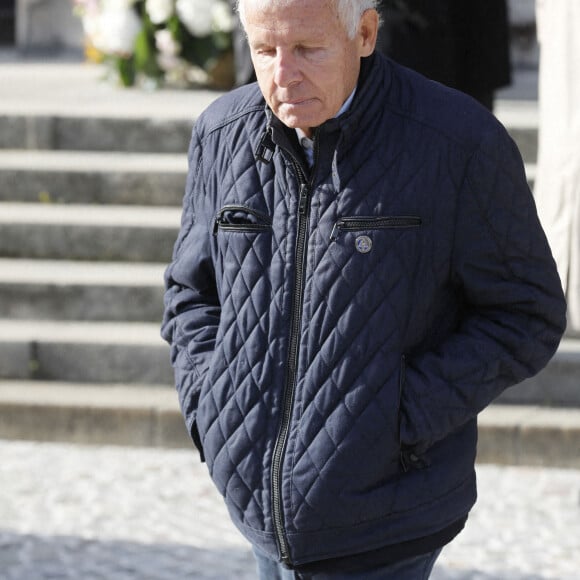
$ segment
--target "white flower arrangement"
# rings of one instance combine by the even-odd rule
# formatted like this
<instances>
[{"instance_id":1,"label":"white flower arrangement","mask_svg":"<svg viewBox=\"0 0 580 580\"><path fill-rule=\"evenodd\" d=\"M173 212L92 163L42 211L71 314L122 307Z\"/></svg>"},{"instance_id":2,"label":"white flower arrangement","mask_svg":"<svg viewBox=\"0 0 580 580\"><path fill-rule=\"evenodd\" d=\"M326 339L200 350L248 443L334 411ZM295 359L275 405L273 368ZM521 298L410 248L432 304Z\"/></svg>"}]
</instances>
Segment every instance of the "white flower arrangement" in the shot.
<instances>
[{"instance_id":1,"label":"white flower arrangement","mask_svg":"<svg viewBox=\"0 0 580 580\"><path fill-rule=\"evenodd\" d=\"M128 86L145 79L156 84L168 83L184 86L195 84L213 85L222 88L229 88L233 82L232 49L232 31L234 27L234 18L229 4L224 0L73 0L76 13L80 16L88 43L93 50L105 60L113 64L122 83Z\"/></svg>"}]
</instances>

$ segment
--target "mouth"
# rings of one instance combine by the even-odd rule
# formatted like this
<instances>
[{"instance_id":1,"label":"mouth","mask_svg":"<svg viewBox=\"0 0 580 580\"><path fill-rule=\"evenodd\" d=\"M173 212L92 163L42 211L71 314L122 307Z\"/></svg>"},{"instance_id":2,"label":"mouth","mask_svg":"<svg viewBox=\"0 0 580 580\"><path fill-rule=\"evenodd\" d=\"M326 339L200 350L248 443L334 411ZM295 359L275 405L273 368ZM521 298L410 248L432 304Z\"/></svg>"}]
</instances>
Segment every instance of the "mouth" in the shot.
<instances>
[{"instance_id":1,"label":"mouth","mask_svg":"<svg viewBox=\"0 0 580 580\"><path fill-rule=\"evenodd\" d=\"M291 100L282 101L278 104L280 109L285 109L290 112L291 111L298 111L306 108L312 105L315 99L293 99Z\"/></svg>"},{"instance_id":2,"label":"mouth","mask_svg":"<svg viewBox=\"0 0 580 580\"><path fill-rule=\"evenodd\" d=\"M296 98L292 99L282 99L279 101L281 106L298 106L302 105L307 104L313 101L315 99L309 98Z\"/></svg>"}]
</instances>

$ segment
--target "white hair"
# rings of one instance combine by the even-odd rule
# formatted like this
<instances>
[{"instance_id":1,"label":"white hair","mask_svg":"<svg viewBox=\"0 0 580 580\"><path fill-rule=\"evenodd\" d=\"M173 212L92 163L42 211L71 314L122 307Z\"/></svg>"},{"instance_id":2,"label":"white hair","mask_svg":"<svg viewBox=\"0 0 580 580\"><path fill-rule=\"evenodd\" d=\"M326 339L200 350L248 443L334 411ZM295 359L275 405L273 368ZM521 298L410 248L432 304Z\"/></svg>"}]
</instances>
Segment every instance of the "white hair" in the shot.
<instances>
[{"instance_id":1,"label":"white hair","mask_svg":"<svg viewBox=\"0 0 580 580\"><path fill-rule=\"evenodd\" d=\"M371 9L377 9L378 0L333 0L336 6L338 16L346 31L349 38L354 38L357 32L360 20L365 11ZM290 4L293 0L252 0L258 9L276 4L282 6ZM246 0L237 0L237 9L240 21L245 29L245 9L244 5Z\"/></svg>"}]
</instances>

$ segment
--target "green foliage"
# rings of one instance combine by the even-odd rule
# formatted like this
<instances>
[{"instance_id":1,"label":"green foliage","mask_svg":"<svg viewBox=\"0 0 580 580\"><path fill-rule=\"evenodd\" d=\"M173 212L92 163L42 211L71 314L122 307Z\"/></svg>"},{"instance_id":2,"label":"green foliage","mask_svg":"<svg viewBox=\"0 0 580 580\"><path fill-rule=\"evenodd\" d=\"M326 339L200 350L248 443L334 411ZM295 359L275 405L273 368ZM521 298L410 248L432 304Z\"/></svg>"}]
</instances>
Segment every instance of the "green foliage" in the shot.
<instances>
[{"instance_id":1,"label":"green foliage","mask_svg":"<svg viewBox=\"0 0 580 580\"><path fill-rule=\"evenodd\" d=\"M126 87L132 86L135 84L136 72L135 63L133 57L129 57L115 56L113 60L118 73L121 84Z\"/></svg>"},{"instance_id":2,"label":"green foliage","mask_svg":"<svg viewBox=\"0 0 580 580\"><path fill-rule=\"evenodd\" d=\"M134 49L134 58L135 70L152 79L160 79L163 73L157 62L157 58L154 33L155 29L149 18L145 15L143 18L143 27L141 31L136 37Z\"/></svg>"}]
</instances>

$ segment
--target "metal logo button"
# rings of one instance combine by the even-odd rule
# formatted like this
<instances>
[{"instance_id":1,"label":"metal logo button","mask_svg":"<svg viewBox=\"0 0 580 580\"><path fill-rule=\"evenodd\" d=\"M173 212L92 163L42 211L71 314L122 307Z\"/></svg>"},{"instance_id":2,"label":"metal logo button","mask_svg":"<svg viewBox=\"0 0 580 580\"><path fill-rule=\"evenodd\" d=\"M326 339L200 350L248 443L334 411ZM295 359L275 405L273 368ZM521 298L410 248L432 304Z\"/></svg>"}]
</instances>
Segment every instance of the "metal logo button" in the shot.
<instances>
[{"instance_id":1,"label":"metal logo button","mask_svg":"<svg viewBox=\"0 0 580 580\"><path fill-rule=\"evenodd\" d=\"M365 254L370 252L372 248L372 241L370 237L365 235L361 235L356 238L355 243L356 250L361 253Z\"/></svg>"}]
</instances>

